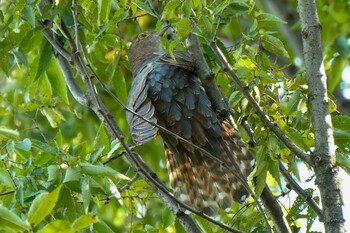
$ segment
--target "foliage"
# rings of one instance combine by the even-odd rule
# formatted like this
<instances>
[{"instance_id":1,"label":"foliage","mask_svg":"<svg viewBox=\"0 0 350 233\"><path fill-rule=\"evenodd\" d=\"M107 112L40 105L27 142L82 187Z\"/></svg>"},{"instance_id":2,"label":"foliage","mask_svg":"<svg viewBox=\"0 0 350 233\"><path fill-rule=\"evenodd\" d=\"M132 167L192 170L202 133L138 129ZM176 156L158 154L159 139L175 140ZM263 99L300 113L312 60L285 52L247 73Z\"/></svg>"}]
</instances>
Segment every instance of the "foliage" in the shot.
<instances>
[{"instance_id":1,"label":"foliage","mask_svg":"<svg viewBox=\"0 0 350 233\"><path fill-rule=\"evenodd\" d=\"M32 232L74 232L78 231L111 232L183 232L182 228L173 215L156 197L145 181L138 180L124 191L123 187L136 175L123 156L124 150L117 141L110 141L103 127L92 111L78 104L70 94L50 44L43 35L37 20L50 19L56 32L60 32L62 21L66 24L70 33L74 34L74 21L71 9L71 1L58 1L44 6L41 10L38 1L2 1L0 5L0 159L0 231L9 232L27 231ZM256 101L273 122L302 150L310 153L314 144L314 137L307 105L307 87L304 71L295 64L295 56L278 32L278 26L286 23L277 17L264 11L253 1L247 0L211 1L189 0L156 1L155 8L163 18L175 26L178 38L173 41L164 41L169 50L184 49L184 40L192 30L201 40L205 57L215 75L218 84L234 110L236 123L246 118L258 143L253 150L258 165L253 175L258 178L255 193L260 194L268 177L272 177L270 184L279 186L277 193L288 191L278 168L279 159L289 166L289 171L299 178L296 164L298 160L276 135L269 131L220 67L217 59L205 41L215 39L237 75L245 84ZM89 63L101 82L125 104L132 78L127 58L127 49L134 36L141 30L160 28L161 23L147 1L78 0L79 37ZM336 1L323 7L324 1L318 1L323 29L325 63L329 77L330 93L340 82L341 72L348 63L349 51L346 40L349 36L349 15L345 8L345 1ZM246 207L234 204L230 211L220 213L220 220L245 231L259 232L263 225L261 217L252 206ZM341 115L333 118L338 165L350 174L349 149L349 117ZM162 143L158 138L136 149L147 163L164 182L168 183ZM96 81L97 90L130 142L123 108L108 95L100 82ZM292 206L285 206L291 225L300 218L307 218L308 230L315 219L315 213L297 199ZM196 220L204 232L219 232L220 228L196 216ZM191 9L195 9L197 28L191 26ZM337 115L336 104L329 99L330 111ZM242 127L238 128L245 141L249 141L249 137ZM288 71L292 66L299 71L295 74ZM307 214L301 213L306 208Z\"/></svg>"}]
</instances>

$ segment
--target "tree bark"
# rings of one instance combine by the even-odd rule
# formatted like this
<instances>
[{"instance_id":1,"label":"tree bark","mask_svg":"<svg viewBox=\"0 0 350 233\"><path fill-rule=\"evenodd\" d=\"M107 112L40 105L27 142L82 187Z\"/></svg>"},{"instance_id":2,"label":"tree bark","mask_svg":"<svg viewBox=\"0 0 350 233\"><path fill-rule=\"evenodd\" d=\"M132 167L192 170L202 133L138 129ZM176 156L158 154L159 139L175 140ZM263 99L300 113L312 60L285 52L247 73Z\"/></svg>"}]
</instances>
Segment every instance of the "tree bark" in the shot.
<instances>
[{"instance_id":1,"label":"tree bark","mask_svg":"<svg viewBox=\"0 0 350 233\"><path fill-rule=\"evenodd\" d=\"M301 21L304 59L306 70L306 76L309 88L309 106L315 137L315 149L311 157L311 164L315 171L316 179L316 183L319 188L322 202L325 231L331 233L345 232L344 219L342 211L341 182L338 176L338 167L336 166L335 147L333 135L331 117L328 108L328 101L326 77L323 61L321 42L321 28L316 9L315 0L298 0L299 13Z\"/></svg>"}]
</instances>

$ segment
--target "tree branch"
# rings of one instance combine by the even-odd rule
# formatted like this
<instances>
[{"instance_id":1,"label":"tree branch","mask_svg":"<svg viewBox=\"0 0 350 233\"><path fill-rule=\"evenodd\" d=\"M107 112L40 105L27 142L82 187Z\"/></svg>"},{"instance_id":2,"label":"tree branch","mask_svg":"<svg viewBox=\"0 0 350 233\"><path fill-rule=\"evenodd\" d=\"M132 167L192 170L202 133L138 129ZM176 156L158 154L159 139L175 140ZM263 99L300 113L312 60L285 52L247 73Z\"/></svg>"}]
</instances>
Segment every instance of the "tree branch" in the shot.
<instances>
[{"instance_id":1,"label":"tree branch","mask_svg":"<svg viewBox=\"0 0 350 233\"><path fill-rule=\"evenodd\" d=\"M197 36L192 33L189 36L189 45L188 47L189 51L193 57L197 73L200 79L205 90L211 101L215 110L221 115L225 116L229 112L229 108L225 98L224 98L215 81L214 76L209 67L201 51L200 44L198 40Z\"/></svg>"},{"instance_id":2,"label":"tree branch","mask_svg":"<svg viewBox=\"0 0 350 233\"><path fill-rule=\"evenodd\" d=\"M309 155L296 146L273 122L271 122L267 115L263 111L254 99L249 92L248 88L242 83L233 71L230 65L226 59L223 54L214 41L211 42L207 41L219 60L224 70L234 82L236 86L243 94L255 112L265 124L269 128L273 131L278 138L291 150L294 154L307 163L310 164L310 159Z\"/></svg>"},{"instance_id":3,"label":"tree branch","mask_svg":"<svg viewBox=\"0 0 350 233\"><path fill-rule=\"evenodd\" d=\"M318 216L320 221L323 221L323 217L321 208L315 203L311 196L306 193L293 178L287 171L285 167L283 166L282 162L279 162L279 164L280 170L283 176L286 180L291 188L293 190L313 209Z\"/></svg>"},{"instance_id":4,"label":"tree branch","mask_svg":"<svg viewBox=\"0 0 350 233\"><path fill-rule=\"evenodd\" d=\"M323 209L323 214L326 232L345 232L344 223L344 219L342 211L342 207L341 182L338 176L338 168L336 165L335 148L332 127L331 117L328 108L328 101L326 76L323 61L321 41L321 26L318 18L315 0L298 0L298 6L302 29L302 34L304 55L304 59L309 90L309 108L315 136L315 148L311 158L311 164L315 171L316 179L316 183L319 187Z\"/></svg>"}]
</instances>

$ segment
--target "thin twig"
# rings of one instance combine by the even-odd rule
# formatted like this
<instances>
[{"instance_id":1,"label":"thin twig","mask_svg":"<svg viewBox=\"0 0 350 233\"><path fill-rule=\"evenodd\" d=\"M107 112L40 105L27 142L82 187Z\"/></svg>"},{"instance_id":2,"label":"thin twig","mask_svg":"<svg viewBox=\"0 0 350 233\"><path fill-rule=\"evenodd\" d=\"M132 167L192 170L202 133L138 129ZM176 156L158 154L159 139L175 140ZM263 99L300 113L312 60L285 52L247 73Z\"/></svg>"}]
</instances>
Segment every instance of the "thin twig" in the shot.
<instances>
[{"instance_id":1,"label":"thin twig","mask_svg":"<svg viewBox=\"0 0 350 233\"><path fill-rule=\"evenodd\" d=\"M314 211L318 216L320 221L323 221L323 216L321 208L317 205L310 195L305 192L299 185L291 176L287 171L283 164L280 161L279 164L280 170L282 174L287 181L289 186L309 205Z\"/></svg>"},{"instance_id":2,"label":"thin twig","mask_svg":"<svg viewBox=\"0 0 350 233\"><path fill-rule=\"evenodd\" d=\"M0 193L0 196L4 196L12 194L16 193L15 192L14 190L10 191Z\"/></svg>"},{"instance_id":3,"label":"thin twig","mask_svg":"<svg viewBox=\"0 0 350 233\"><path fill-rule=\"evenodd\" d=\"M118 189L119 193L123 193L125 190L130 188L130 187L139 177L138 173L136 173L134 177L128 182L125 185ZM116 197L117 196L113 194L103 199L98 200L101 201L103 203L107 203L112 199Z\"/></svg>"}]
</instances>

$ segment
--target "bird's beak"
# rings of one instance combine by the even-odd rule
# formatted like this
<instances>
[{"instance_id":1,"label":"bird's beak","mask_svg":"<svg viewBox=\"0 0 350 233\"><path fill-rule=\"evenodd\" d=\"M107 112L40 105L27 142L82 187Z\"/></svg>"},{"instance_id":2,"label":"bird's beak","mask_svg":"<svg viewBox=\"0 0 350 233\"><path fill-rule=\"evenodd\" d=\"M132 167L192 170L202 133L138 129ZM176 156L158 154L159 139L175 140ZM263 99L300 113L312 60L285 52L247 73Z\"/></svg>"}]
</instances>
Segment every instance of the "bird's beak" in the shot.
<instances>
[{"instance_id":1,"label":"bird's beak","mask_svg":"<svg viewBox=\"0 0 350 233\"><path fill-rule=\"evenodd\" d=\"M168 25L163 26L157 33L161 38L163 35L171 25L170 24L166 24Z\"/></svg>"}]
</instances>

